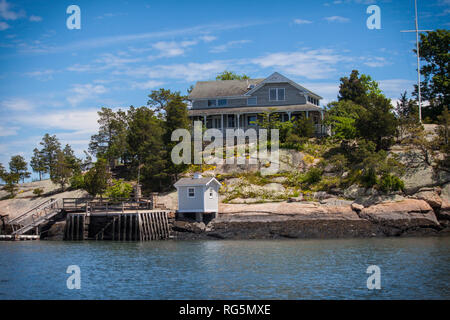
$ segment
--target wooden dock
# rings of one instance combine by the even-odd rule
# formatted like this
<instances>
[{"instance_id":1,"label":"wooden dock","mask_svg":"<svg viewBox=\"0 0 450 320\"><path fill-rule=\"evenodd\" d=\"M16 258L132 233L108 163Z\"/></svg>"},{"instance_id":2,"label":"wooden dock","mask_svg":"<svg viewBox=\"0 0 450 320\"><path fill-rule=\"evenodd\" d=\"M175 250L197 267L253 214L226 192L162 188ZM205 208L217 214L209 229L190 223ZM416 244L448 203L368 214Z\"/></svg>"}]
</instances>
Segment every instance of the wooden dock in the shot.
<instances>
[{"instance_id":1,"label":"wooden dock","mask_svg":"<svg viewBox=\"0 0 450 320\"><path fill-rule=\"evenodd\" d=\"M81 198L67 198L63 199L50 199L6 222L12 230L11 234L1 235L0 240L24 240L39 239L43 230L53 223L65 218L64 239L73 241L86 240L138 241L164 240L170 238L168 216L171 211L159 209L154 210L153 199L140 198L136 200L128 199Z\"/></svg>"},{"instance_id":2,"label":"wooden dock","mask_svg":"<svg viewBox=\"0 0 450 320\"><path fill-rule=\"evenodd\" d=\"M73 241L82 240L101 240L124 241L141 241L164 240L170 238L170 232L168 218L169 211L165 210L147 210L134 212L127 211L119 212L98 212L89 214L83 213L67 213L66 224L64 235L64 239Z\"/></svg>"}]
</instances>

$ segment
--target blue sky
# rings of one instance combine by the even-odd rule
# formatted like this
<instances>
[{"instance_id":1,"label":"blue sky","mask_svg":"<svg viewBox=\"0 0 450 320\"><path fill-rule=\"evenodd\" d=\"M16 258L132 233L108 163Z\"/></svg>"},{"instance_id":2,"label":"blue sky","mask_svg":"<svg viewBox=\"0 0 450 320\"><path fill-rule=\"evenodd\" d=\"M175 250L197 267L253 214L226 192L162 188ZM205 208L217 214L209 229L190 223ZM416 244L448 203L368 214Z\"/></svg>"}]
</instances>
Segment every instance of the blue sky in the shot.
<instances>
[{"instance_id":1,"label":"blue sky","mask_svg":"<svg viewBox=\"0 0 450 320\"><path fill-rule=\"evenodd\" d=\"M387 96L395 100L403 90L411 91L416 78L415 56L412 51L416 35L399 31L414 28L414 0L384 1L345 0L289 1L281 0L173 1L92 1L22 1L0 0L0 163L6 165L12 155L21 154L29 161L32 152L45 133L56 134L64 144L69 142L79 155L86 149L91 135L97 131L97 110L102 106L114 108L145 105L149 91L162 87L184 92L194 81L214 79L216 74L226 69L256 77L265 77L277 71L324 97L323 104L336 99L340 76L346 76L355 68L377 80ZM422 29L448 29L450 24L450 0L419 1L419 22ZM81 30L69 30L66 26L67 6L77 4L81 10ZM381 10L381 30L369 30L365 24L369 15L365 11L370 4L377 4Z\"/></svg>"}]
</instances>

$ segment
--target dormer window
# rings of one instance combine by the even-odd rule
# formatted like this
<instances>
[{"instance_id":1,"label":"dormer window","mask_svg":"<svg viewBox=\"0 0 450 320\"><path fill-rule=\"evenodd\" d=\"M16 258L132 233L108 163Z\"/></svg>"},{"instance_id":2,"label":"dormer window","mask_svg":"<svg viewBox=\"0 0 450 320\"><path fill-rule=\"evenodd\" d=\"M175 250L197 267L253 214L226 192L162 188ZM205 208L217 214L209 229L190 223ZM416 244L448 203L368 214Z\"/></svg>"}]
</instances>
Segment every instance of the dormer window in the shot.
<instances>
[{"instance_id":1,"label":"dormer window","mask_svg":"<svg viewBox=\"0 0 450 320\"><path fill-rule=\"evenodd\" d=\"M285 88L270 88L269 93L269 100L272 101L284 101L285 99Z\"/></svg>"},{"instance_id":2,"label":"dormer window","mask_svg":"<svg viewBox=\"0 0 450 320\"><path fill-rule=\"evenodd\" d=\"M217 104L219 106L223 106L227 105L227 99L218 99Z\"/></svg>"},{"instance_id":3,"label":"dormer window","mask_svg":"<svg viewBox=\"0 0 450 320\"><path fill-rule=\"evenodd\" d=\"M208 100L208 107L215 106L217 105L217 101L215 99L213 100Z\"/></svg>"}]
</instances>

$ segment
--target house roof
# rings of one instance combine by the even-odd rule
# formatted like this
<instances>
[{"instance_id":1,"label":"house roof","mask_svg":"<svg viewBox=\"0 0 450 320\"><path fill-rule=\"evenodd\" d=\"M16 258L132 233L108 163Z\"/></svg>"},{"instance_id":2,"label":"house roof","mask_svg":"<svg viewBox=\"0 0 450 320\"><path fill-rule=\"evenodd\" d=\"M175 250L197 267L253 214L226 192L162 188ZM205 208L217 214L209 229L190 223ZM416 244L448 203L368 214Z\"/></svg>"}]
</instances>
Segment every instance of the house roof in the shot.
<instances>
[{"instance_id":1,"label":"house roof","mask_svg":"<svg viewBox=\"0 0 450 320\"><path fill-rule=\"evenodd\" d=\"M307 93L321 99L322 97L280 74L275 72L266 78L239 80L222 80L202 81L198 81L189 95L188 98L192 100L194 99L223 98L243 96L247 96L261 88L264 84L285 82L290 84L302 92ZM252 88L249 87L253 84Z\"/></svg>"},{"instance_id":2,"label":"house roof","mask_svg":"<svg viewBox=\"0 0 450 320\"><path fill-rule=\"evenodd\" d=\"M258 90L263 86L266 84L271 83L289 83L300 91L304 93L307 93L316 97L319 99L322 99L322 97L315 93L307 89L295 82L289 79L277 72L275 72L268 77L264 79L253 88L245 94L250 95Z\"/></svg>"},{"instance_id":3,"label":"house roof","mask_svg":"<svg viewBox=\"0 0 450 320\"><path fill-rule=\"evenodd\" d=\"M198 81L192 91L189 95L189 99L197 99L219 97L224 97L241 96L250 90L249 87L251 85L257 85L265 79L249 79L247 80L230 80Z\"/></svg>"},{"instance_id":4,"label":"house roof","mask_svg":"<svg viewBox=\"0 0 450 320\"><path fill-rule=\"evenodd\" d=\"M182 178L175 183L174 185L175 187L188 186L204 186L208 185L212 182L214 182L220 185L220 182L218 181L213 177L204 177L200 178Z\"/></svg>"}]
</instances>

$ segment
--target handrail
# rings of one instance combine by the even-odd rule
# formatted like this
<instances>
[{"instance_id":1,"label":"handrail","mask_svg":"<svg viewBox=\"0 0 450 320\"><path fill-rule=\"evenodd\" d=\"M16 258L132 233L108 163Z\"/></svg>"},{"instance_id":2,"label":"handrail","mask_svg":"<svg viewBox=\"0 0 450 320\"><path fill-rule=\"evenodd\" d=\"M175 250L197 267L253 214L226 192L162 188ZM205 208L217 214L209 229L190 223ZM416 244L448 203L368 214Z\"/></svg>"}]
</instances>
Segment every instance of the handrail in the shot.
<instances>
[{"instance_id":1,"label":"handrail","mask_svg":"<svg viewBox=\"0 0 450 320\"><path fill-rule=\"evenodd\" d=\"M56 202L54 198L51 198L40 204L30 209L24 213L8 221L8 224L10 224L16 221L16 220L20 220L25 216L32 212L33 211L38 209L42 209L52 202ZM42 206L43 206L43 208L39 208Z\"/></svg>"},{"instance_id":2,"label":"handrail","mask_svg":"<svg viewBox=\"0 0 450 320\"><path fill-rule=\"evenodd\" d=\"M12 235L27 231L31 228L35 226L40 224L43 221L49 217L53 216L59 212L60 207L57 205L60 200L61 199L55 199L57 200L52 199L55 200L51 202L46 205L39 210L34 213L33 213L27 218L31 218L31 222L29 222L15 230L14 226ZM54 210L47 211L47 209L52 209ZM41 213L44 212L43 216L39 213Z\"/></svg>"}]
</instances>

